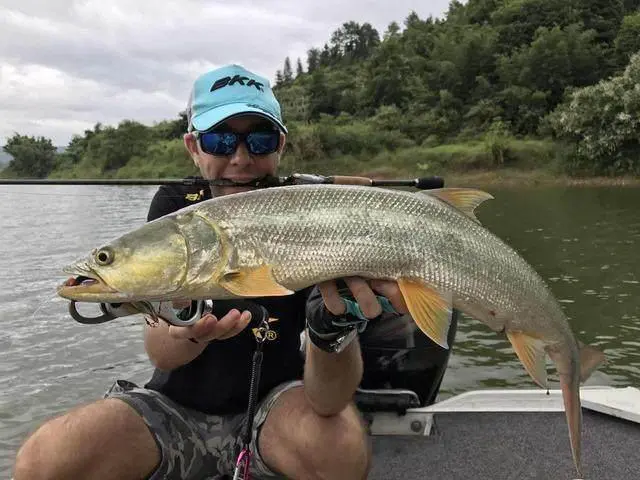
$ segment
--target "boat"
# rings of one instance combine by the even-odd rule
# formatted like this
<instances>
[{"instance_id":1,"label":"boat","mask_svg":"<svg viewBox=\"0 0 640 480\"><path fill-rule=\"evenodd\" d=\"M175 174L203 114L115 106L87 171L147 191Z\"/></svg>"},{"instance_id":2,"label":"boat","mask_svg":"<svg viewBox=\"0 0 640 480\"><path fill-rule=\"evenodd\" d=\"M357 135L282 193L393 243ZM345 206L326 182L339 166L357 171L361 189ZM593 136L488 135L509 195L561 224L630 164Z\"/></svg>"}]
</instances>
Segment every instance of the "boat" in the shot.
<instances>
[{"instance_id":1,"label":"boat","mask_svg":"<svg viewBox=\"0 0 640 480\"><path fill-rule=\"evenodd\" d=\"M369 479L402 480L429 478L443 480L513 480L520 479L571 480L577 478L571 455L561 391L534 389L484 389L468 391L431 405L406 408L406 404L419 401L417 394L409 390L384 389L380 390L359 390L358 404L366 419L372 439L373 459ZM615 480L637 480L640 476L640 455L637 450L640 438L640 389L633 387L590 386L581 388L583 415L582 466L584 479Z\"/></svg>"},{"instance_id":2,"label":"boat","mask_svg":"<svg viewBox=\"0 0 640 480\"><path fill-rule=\"evenodd\" d=\"M442 399L439 390L451 354L422 335L408 315L389 320L397 324L389 326L383 319L368 326L361 336L361 346L365 363L365 375L354 399L366 422L372 439L373 457L369 480L437 479L442 480L518 480L522 479L573 480L578 478L572 458L561 389L519 388L476 389ZM616 387L591 385L580 387L583 418L582 441L582 472L585 479L612 480L640 480L640 389L635 386ZM448 343L454 347L459 312L453 309Z\"/></svg>"}]
</instances>

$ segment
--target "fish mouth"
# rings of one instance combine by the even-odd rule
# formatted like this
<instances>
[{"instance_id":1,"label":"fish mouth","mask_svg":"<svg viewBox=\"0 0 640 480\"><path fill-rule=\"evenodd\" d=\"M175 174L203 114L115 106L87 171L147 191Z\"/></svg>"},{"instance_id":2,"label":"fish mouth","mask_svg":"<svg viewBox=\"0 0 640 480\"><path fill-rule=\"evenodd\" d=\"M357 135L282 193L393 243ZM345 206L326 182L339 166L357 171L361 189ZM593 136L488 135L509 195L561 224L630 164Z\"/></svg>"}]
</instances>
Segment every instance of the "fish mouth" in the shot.
<instances>
[{"instance_id":1,"label":"fish mouth","mask_svg":"<svg viewBox=\"0 0 640 480\"><path fill-rule=\"evenodd\" d=\"M91 301L102 302L117 299L119 296L117 291L107 285L101 277L93 271L85 264L77 264L63 268L63 272L73 276L57 287L57 294L62 297L70 300L81 301Z\"/></svg>"}]
</instances>

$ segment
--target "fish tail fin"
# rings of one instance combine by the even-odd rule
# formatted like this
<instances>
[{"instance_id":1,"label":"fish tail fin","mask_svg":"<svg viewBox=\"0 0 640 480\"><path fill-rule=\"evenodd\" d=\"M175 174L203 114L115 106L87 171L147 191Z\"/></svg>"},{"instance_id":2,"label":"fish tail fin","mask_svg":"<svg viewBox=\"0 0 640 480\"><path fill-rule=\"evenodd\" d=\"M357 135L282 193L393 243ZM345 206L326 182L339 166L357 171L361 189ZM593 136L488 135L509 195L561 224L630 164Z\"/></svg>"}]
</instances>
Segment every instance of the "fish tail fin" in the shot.
<instances>
[{"instance_id":1,"label":"fish tail fin","mask_svg":"<svg viewBox=\"0 0 640 480\"><path fill-rule=\"evenodd\" d=\"M581 382L585 382L590 376L606 359L604 353L598 349L592 346L584 344L578 340L578 344L580 353L580 378Z\"/></svg>"},{"instance_id":2,"label":"fish tail fin","mask_svg":"<svg viewBox=\"0 0 640 480\"><path fill-rule=\"evenodd\" d=\"M564 375L560 375L560 381L564 404L566 417L568 425L570 443L573 461L579 478L583 478L581 464L581 442L582 420L582 413L578 379L572 379L568 376Z\"/></svg>"},{"instance_id":3,"label":"fish tail fin","mask_svg":"<svg viewBox=\"0 0 640 480\"><path fill-rule=\"evenodd\" d=\"M560 384L562 393L566 419L568 425L570 444L574 465L578 474L579 478L582 478L581 463L581 443L582 421L582 414L580 392L580 376L578 356L576 350L572 353L566 353L556 348L549 348L547 352L556 365L556 369L559 375Z\"/></svg>"}]
</instances>

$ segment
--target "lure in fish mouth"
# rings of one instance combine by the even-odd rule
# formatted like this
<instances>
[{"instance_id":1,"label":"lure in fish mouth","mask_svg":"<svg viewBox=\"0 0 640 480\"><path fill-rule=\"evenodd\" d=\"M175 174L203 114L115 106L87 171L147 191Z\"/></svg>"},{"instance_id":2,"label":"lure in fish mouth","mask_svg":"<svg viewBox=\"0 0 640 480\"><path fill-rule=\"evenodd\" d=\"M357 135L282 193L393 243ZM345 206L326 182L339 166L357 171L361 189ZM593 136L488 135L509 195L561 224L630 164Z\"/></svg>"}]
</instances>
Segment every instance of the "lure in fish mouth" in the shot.
<instances>
[{"instance_id":1,"label":"lure in fish mouth","mask_svg":"<svg viewBox=\"0 0 640 480\"><path fill-rule=\"evenodd\" d=\"M72 299L79 293L82 295L89 295L93 294L102 297L105 295L116 293L116 292L107 286L104 282L97 278L90 277L85 274L81 274L74 270L65 268L63 271L73 276L58 287L57 293L61 296L68 299Z\"/></svg>"}]
</instances>

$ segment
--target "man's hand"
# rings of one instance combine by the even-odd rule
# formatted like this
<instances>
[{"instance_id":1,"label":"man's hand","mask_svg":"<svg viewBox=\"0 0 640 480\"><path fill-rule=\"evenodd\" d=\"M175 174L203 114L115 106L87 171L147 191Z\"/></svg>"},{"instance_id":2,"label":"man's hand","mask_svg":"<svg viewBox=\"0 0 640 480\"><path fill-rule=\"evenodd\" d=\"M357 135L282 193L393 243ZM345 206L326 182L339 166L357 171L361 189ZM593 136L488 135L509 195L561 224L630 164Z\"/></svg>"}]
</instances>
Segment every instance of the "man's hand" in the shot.
<instances>
[{"instance_id":1,"label":"man's hand","mask_svg":"<svg viewBox=\"0 0 640 480\"><path fill-rule=\"evenodd\" d=\"M192 339L199 343L205 343L214 340L224 340L232 337L238 334L245 329L251 320L251 313L247 310L241 312L236 309L232 309L224 316L219 320L211 313L206 314L192 325L182 327L169 325L169 334L172 338L189 340Z\"/></svg>"},{"instance_id":2,"label":"man's hand","mask_svg":"<svg viewBox=\"0 0 640 480\"><path fill-rule=\"evenodd\" d=\"M376 292L389 300L397 312L401 314L407 314L409 312L399 287L395 281L375 280L367 280L361 277L347 277L344 280L350 290L363 313L367 318L372 319L376 317L382 313L382 307L376 297ZM335 281L329 281L317 284L326 307L329 312L337 316L343 315L346 311L346 305L339 293Z\"/></svg>"}]
</instances>

